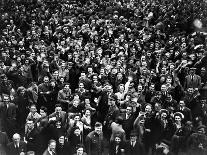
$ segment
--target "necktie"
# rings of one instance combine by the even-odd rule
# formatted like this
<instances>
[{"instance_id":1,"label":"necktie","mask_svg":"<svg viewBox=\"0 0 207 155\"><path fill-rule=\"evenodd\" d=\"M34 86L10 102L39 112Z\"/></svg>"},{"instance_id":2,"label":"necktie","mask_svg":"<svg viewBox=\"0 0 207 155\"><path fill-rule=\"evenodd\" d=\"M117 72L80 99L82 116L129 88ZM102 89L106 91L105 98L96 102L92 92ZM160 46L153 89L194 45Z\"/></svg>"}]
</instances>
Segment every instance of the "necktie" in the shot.
<instances>
[{"instance_id":1,"label":"necktie","mask_svg":"<svg viewBox=\"0 0 207 155\"><path fill-rule=\"evenodd\" d=\"M118 150L119 146L117 144L116 149L116 154L118 154Z\"/></svg>"}]
</instances>

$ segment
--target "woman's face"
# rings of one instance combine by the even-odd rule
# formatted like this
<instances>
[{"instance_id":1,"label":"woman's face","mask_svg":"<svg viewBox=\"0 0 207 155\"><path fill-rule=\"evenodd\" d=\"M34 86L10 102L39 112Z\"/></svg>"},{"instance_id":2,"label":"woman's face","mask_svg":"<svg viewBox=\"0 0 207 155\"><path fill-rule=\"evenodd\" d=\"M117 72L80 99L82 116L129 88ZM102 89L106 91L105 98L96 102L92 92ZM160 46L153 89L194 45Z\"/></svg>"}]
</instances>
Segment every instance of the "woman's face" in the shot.
<instances>
[{"instance_id":1,"label":"woman's face","mask_svg":"<svg viewBox=\"0 0 207 155\"><path fill-rule=\"evenodd\" d=\"M175 116L175 122L181 122L181 118L179 116Z\"/></svg>"},{"instance_id":2,"label":"woman's face","mask_svg":"<svg viewBox=\"0 0 207 155\"><path fill-rule=\"evenodd\" d=\"M119 91L123 91L124 89L124 85L120 85L119 89L121 90Z\"/></svg>"},{"instance_id":3,"label":"woman's face","mask_svg":"<svg viewBox=\"0 0 207 155\"><path fill-rule=\"evenodd\" d=\"M121 141L122 140L118 137L115 137L115 141L118 145Z\"/></svg>"},{"instance_id":4,"label":"woman's face","mask_svg":"<svg viewBox=\"0 0 207 155\"><path fill-rule=\"evenodd\" d=\"M90 116L91 114L90 110L86 110L85 114L86 116Z\"/></svg>"},{"instance_id":5,"label":"woman's face","mask_svg":"<svg viewBox=\"0 0 207 155\"><path fill-rule=\"evenodd\" d=\"M77 155L83 155L84 151L83 148L78 148L77 151Z\"/></svg>"}]
</instances>

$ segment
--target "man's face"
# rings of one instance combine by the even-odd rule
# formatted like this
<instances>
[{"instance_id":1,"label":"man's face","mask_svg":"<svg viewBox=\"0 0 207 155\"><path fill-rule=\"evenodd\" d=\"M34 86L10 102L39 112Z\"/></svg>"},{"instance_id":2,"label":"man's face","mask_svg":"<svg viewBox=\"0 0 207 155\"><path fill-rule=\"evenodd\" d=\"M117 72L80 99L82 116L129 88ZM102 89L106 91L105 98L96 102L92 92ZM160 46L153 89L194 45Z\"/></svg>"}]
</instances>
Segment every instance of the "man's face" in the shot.
<instances>
[{"instance_id":1,"label":"man's face","mask_svg":"<svg viewBox=\"0 0 207 155\"><path fill-rule=\"evenodd\" d=\"M31 106L30 108L30 112L33 113L35 113L37 110L35 106Z\"/></svg>"},{"instance_id":2,"label":"man's face","mask_svg":"<svg viewBox=\"0 0 207 155\"><path fill-rule=\"evenodd\" d=\"M193 94L194 91L193 88L189 88L188 91L189 94Z\"/></svg>"},{"instance_id":3,"label":"man's face","mask_svg":"<svg viewBox=\"0 0 207 155\"><path fill-rule=\"evenodd\" d=\"M55 152L56 147L56 143L54 142L53 142L49 144L49 147L50 151Z\"/></svg>"},{"instance_id":4,"label":"man's face","mask_svg":"<svg viewBox=\"0 0 207 155\"><path fill-rule=\"evenodd\" d=\"M98 127L95 127L95 131L97 134L101 134L102 132L102 126Z\"/></svg>"},{"instance_id":5,"label":"man's face","mask_svg":"<svg viewBox=\"0 0 207 155\"><path fill-rule=\"evenodd\" d=\"M65 85L64 88L67 92L68 91L70 87L68 86L70 85Z\"/></svg>"},{"instance_id":6,"label":"man's face","mask_svg":"<svg viewBox=\"0 0 207 155\"><path fill-rule=\"evenodd\" d=\"M13 135L13 140L15 144L19 143L20 141L20 136L19 135L15 135L14 137Z\"/></svg>"},{"instance_id":7,"label":"man's face","mask_svg":"<svg viewBox=\"0 0 207 155\"><path fill-rule=\"evenodd\" d=\"M5 104L9 103L10 100L8 96L4 96L3 100Z\"/></svg>"},{"instance_id":8,"label":"man's face","mask_svg":"<svg viewBox=\"0 0 207 155\"><path fill-rule=\"evenodd\" d=\"M127 107L126 110L126 112L129 116L132 112L132 108L131 107Z\"/></svg>"},{"instance_id":9,"label":"man's face","mask_svg":"<svg viewBox=\"0 0 207 155\"><path fill-rule=\"evenodd\" d=\"M163 112L161 115L161 119L164 119L162 120L166 119L167 115L167 114Z\"/></svg>"},{"instance_id":10,"label":"man's face","mask_svg":"<svg viewBox=\"0 0 207 155\"><path fill-rule=\"evenodd\" d=\"M161 91L164 92L168 91L167 90L166 86L164 85L161 86Z\"/></svg>"},{"instance_id":11,"label":"man's face","mask_svg":"<svg viewBox=\"0 0 207 155\"><path fill-rule=\"evenodd\" d=\"M61 107L56 107L55 111L57 112L55 113L59 113L63 110L62 109Z\"/></svg>"},{"instance_id":12,"label":"man's face","mask_svg":"<svg viewBox=\"0 0 207 155\"><path fill-rule=\"evenodd\" d=\"M179 104L181 107L184 107L185 105L184 101L180 101Z\"/></svg>"},{"instance_id":13,"label":"man's face","mask_svg":"<svg viewBox=\"0 0 207 155\"><path fill-rule=\"evenodd\" d=\"M42 117L46 116L46 114L44 110L40 109L40 114Z\"/></svg>"},{"instance_id":14,"label":"man's face","mask_svg":"<svg viewBox=\"0 0 207 155\"><path fill-rule=\"evenodd\" d=\"M130 140L131 142L135 142L137 140L137 136L130 136Z\"/></svg>"},{"instance_id":15,"label":"man's face","mask_svg":"<svg viewBox=\"0 0 207 155\"><path fill-rule=\"evenodd\" d=\"M44 83L48 84L49 82L49 78L45 77L47 78L44 78Z\"/></svg>"},{"instance_id":16,"label":"man's face","mask_svg":"<svg viewBox=\"0 0 207 155\"><path fill-rule=\"evenodd\" d=\"M114 106L115 104L115 100L110 98L109 97L108 103L110 106Z\"/></svg>"},{"instance_id":17,"label":"man's face","mask_svg":"<svg viewBox=\"0 0 207 155\"><path fill-rule=\"evenodd\" d=\"M80 129L76 129L74 132L75 135L78 136L79 136L81 132Z\"/></svg>"},{"instance_id":18,"label":"man's face","mask_svg":"<svg viewBox=\"0 0 207 155\"><path fill-rule=\"evenodd\" d=\"M151 106L147 105L145 108L145 112L147 113L151 113L152 109Z\"/></svg>"},{"instance_id":19,"label":"man's face","mask_svg":"<svg viewBox=\"0 0 207 155\"><path fill-rule=\"evenodd\" d=\"M34 124L33 121L27 121L27 125L28 129L33 129L34 128Z\"/></svg>"}]
</instances>

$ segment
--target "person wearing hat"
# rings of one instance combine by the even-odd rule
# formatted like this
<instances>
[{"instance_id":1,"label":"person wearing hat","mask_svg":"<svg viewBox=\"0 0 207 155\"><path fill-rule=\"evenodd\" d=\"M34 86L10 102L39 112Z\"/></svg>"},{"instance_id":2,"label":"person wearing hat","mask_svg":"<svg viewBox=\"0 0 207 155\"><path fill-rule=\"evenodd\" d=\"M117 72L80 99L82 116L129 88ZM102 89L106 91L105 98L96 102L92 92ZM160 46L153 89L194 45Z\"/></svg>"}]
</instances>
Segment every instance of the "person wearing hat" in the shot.
<instances>
[{"instance_id":1,"label":"person wearing hat","mask_svg":"<svg viewBox=\"0 0 207 155\"><path fill-rule=\"evenodd\" d=\"M144 145L139 141L138 136L136 131L132 131L130 134L130 140L126 142L126 149L125 154L128 155L138 155L136 154L144 155L146 154L145 151Z\"/></svg>"},{"instance_id":2,"label":"person wearing hat","mask_svg":"<svg viewBox=\"0 0 207 155\"><path fill-rule=\"evenodd\" d=\"M180 101L177 107L177 111L182 113L184 116L184 120L183 118L182 122L185 123L188 121L192 121L192 115L191 111L187 106L186 108L185 101L184 100L180 100Z\"/></svg>"},{"instance_id":3,"label":"person wearing hat","mask_svg":"<svg viewBox=\"0 0 207 155\"><path fill-rule=\"evenodd\" d=\"M90 132L87 136L86 139L86 151L88 155L103 155L104 148L103 143L103 134L102 129L103 127L101 123L100 122L96 122L95 124L95 128L94 131Z\"/></svg>"},{"instance_id":4,"label":"person wearing hat","mask_svg":"<svg viewBox=\"0 0 207 155\"><path fill-rule=\"evenodd\" d=\"M182 126L183 125L182 122L183 118L184 120L184 115L180 112L175 112L173 118L174 116L174 128L175 132L179 130Z\"/></svg>"},{"instance_id":5,"label":"person wearing hat","mask_svg":"<svg viewBox=\"0 0 207 155\"><path fill-rule=\"evenodd\" d=\"M185 77L185 81L184 88L187 89L190 87L193 87L195 89L200 89L201 87L201 77L200 76L195 74L196 68L192 67L191 69L190 67L189 73L190 74Z\"/></svg>"}]
</instances>

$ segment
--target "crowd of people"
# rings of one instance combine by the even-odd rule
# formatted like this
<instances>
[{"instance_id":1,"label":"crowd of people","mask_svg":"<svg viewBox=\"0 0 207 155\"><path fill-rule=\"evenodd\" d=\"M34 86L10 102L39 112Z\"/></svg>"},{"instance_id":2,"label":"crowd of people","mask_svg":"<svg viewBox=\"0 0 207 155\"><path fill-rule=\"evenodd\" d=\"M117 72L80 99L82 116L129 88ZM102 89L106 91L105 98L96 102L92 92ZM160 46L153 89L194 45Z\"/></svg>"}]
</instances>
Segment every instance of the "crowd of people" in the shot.
<instances>
[{"instance_id":1,"label":"crowd of people","mask_svg":"<svg viewBox=\"0 0 207 155\"><path fill-rule=\"evenodd\" d=\"M207 155L207 137L206 133L207 117L207 35L206 31L207 23L207 2L202 0L79 0L2 0L0 4L0 119L0 155L133 155Z\"/></svg>"}]
</instances>

